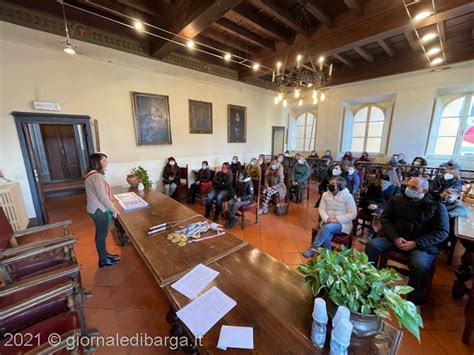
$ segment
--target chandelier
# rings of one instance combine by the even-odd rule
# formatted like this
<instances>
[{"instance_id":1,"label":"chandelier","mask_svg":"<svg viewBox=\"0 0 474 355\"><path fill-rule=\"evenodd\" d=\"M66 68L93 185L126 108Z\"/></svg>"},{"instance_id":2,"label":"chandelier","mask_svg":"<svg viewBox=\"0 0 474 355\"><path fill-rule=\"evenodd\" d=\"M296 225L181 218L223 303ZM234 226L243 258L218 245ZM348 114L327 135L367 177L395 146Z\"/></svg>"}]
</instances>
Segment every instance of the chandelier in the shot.
<instances>
[{"instance_id":1,"label":"chandelier","mask_svg":"<svg viewBox=\"0 0 474 355\"><path fill-rule=\"evenodd\" d=\"M326 64L323 56L319 57L316 66L311 55L303 61L303 55L299 54L296 57L296 66L288 68L280 62L276 62L276 68L272 74L272 81L278 85L278 92L274 99L276 105L281 103L285 108L290 100L297 101L299 106L303 105L303 101L308 101L314 105L317 105L319 101L324 101L326 96L325 91L327 92L326 85L332 80L333 64ZM303 64L309 62L308 64Z\"/></svg>"}]
</instances>

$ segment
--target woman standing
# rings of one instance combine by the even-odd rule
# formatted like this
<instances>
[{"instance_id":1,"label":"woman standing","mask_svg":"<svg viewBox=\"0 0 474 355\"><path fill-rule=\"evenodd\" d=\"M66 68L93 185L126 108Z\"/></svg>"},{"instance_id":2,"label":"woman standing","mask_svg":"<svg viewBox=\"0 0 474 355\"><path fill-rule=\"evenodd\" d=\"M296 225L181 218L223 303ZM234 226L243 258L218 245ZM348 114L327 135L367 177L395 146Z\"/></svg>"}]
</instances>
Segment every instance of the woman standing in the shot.
<instances>
[{"instance_id":1,"label":"woman standing","mask_svg":"<svg viewBox=\"0 0 474 355\"><path fill-rule=\"evenodd\" d=\"M106 249L106 238L108 234L108 229L109 225L113 224L113 218L117 217L119 213L112 202L111 186L105 176L105 171L108 165L107 156L101 153L95 153L90 155L89 160L89 170L85 180L85 187L87 199L87 211L93 220L96 228L95 241L97 251L99 258L99 268L116 264L120 261L118 255L109 254Z\"/></svg>"}]
</instances>

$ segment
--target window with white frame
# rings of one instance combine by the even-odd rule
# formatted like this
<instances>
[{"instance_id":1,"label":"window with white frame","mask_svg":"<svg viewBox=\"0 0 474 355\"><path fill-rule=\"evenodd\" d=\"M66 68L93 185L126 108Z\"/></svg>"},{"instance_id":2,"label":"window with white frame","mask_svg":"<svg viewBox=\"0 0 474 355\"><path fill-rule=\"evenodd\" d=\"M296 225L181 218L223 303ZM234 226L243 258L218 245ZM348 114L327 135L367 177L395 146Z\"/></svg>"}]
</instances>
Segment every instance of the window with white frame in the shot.
<instances>
[{"instance_id":1,"label":"window with white frame","mask_svg":"<svg viewBox=\"0 0 474 355\"><path fill-rule=\"evenodd\" d=\"M289 131L288 148L291 151L310 151L314 149L316 132L316 116L310 112L300 113L297 117L290 118L289 127L290 127Z\"/></svg>"},{"instance_id":2,"label":"window with white frame","mask_svg":"<svg viewBox=\"0 0 474 355\"><path fill-rule=\"evenodd\" d=\"M359 153L366 152L374 154L385 154L387 144L393 100L380 102L357 104L344 103L344 118L342 131L341 152L350 151L354 153Z\"/></svg>"},{"instance_id":3,"label":"window with white frame","mask_svg":"<svg viewBox=\"0 0 474 355\"><path fill-rule=\"evenodd\" d=\"M428 145L427 154L432 156L449 157L454 156L462 158L474 157L474 93L467 93L460 95L443 95L436 98Z\"/></svg>"}]
</instances>

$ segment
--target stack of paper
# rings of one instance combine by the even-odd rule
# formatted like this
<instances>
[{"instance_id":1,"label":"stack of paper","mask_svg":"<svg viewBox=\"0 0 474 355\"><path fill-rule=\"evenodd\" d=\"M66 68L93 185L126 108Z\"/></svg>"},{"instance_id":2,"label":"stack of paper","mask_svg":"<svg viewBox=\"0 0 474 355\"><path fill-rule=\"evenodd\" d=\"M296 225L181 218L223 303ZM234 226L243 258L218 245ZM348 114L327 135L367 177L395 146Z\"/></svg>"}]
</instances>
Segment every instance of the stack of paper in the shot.
<instances>
[{"instance_id":1,"label":"stack of paper","mask_svg":"<svg viewBox=\"0 0 474 355\"><path fill-rule=\"evenodd\" d=\"M147 207L148 203L140 197L133 192L129 192L127 193L123 193L114 195L114 196L118 201L121 206L126 212L129 211L139 208Z\"/></svg>"},{"instance_id":2,"label":"stack of paper","mask_svg":"<svg viewBox=\"0 0 474 355\"><path fill-rule=\"evenodd\" d=\"M220 273L202 264L199 264L180 279L170 286L187 297L191 299L195 298L203 289L219 275Z\"/></svg>"},{"instance_id":3,"label":"stack of paper","mask_svg":"<svg viewBox=\"0 0 474 355\"><path fill-rule=\"evenodd\" d=\"M225 350L229 347L233 348L248 349L254 349L253 336L253 327L246 327L230 326L222 325L221 330L217 346L220 349Z\"/></svg>"}]
</instances>

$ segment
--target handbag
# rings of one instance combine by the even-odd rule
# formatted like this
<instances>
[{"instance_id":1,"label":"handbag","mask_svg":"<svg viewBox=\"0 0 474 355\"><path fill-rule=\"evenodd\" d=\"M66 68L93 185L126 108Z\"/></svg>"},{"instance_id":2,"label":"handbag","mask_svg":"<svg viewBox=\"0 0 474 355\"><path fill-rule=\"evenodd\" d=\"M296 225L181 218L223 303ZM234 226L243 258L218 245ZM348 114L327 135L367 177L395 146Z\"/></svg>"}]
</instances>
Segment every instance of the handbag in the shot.
<instances>
[{"instance_id":1,"label":"handbag","mask_svg":"<svg viewBox=\"0 0 474 355\"><path fill-rule=\"evenodd\" d=\"M288 214L288 212L289 204L285 203L280 203L275 206L275 214L278 216L284 216Z\"/></svg>"},{"instance_id":2,"label":"handbag","mask_svg":"<svg viewBox=\"0 0 474 355\"><path fill-rule=\"evenodd\" d=\"M210 182L201 182L200 185L200 190L203 191L211 190L212 188L212 182L208 181Z\"/></svg>"}]
</instances>

